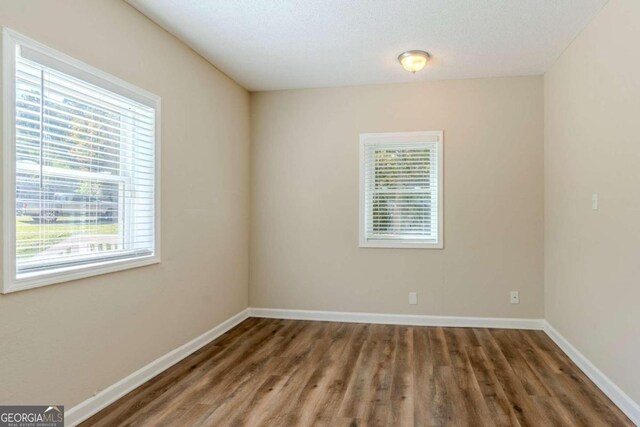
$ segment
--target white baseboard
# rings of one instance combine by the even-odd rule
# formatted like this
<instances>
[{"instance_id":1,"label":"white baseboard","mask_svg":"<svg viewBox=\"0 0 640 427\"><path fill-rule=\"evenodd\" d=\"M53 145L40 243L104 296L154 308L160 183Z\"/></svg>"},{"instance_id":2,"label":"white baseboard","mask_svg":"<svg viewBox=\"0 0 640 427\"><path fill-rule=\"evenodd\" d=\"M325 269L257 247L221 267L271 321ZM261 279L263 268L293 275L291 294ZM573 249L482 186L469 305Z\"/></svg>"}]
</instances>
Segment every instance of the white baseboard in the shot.
<instances>
[{"instance_id":1,"label":"white baseboard","mask_svg":"<svg viewBox=\"0 0 640 427\"><path fill-rule=\"evenodd\" d=\"M418 326L465 327L516 329L543 330L544 320L540 319L496 318L476 317L441 316L421 315L387 314L368 313L321 311L257 308L249 308L250 317L324 321L359 323L388 324Z\"/></svg>"},{"instance_id":2,"label":"white baseboard","mask_svg":"<svg viewBox=\"0 0 640 427\"><path fill-rule=\"evenodd\" d=\"M164 355L114 384L103 390L96 395L84 401L65 412L65 426L75 426L101 410L131 391L185 358L223 334L249 317L249 309L245 309L208 331L189 342Z\"/></svg>"},{"instance_id":3,"label":"white baseboard","mask_svg":"<svg viewBox=\"0 0 640 427\"><path fill-rule=\"evenodd\" d=\"M185 358L243 321L250 317L304 320L421 326L496 328L513 329L544 330L547 334L570 358L636 425L640 425L640 406L627 395L547 322L543 319L523 319L416 315L364 313L258 308L248 308L228 319L219 325L180 347L175 349L107 388L96 395L75 406L65 413L65 425L75 426L131 391Z\"/></svg>"},{"instance_id":4,"label":"white baseboard","mask_svg":"<svg viewBox=\"0 0 640 427\"><path fill-rule=\"evenodd\" d=\"M588 376L603 393L607 395L616 406L629 417L630 420L637 425L640 425L640 405L633 400L623 391L609 378L593 364L563 336L546 321L544 321L544 331L581 370Z\"/></svg>"}]
</instances>

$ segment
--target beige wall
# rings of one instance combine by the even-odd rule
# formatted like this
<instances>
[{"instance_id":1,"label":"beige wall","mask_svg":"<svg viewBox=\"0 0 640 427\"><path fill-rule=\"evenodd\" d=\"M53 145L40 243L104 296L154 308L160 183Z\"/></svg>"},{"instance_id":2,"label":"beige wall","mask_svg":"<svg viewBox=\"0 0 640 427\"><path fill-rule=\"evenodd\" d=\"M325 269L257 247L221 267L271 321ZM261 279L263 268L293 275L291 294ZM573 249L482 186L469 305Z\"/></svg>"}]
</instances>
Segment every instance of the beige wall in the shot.
<instances>
[{"instance_id":1,"label":"beige wall","mask_svg":"<svg viewBox=\"0 0 640 427\"><path fill-rule=\"evenodd\" d=\"M162 264L0 296L0 403L62 403L69 408L173 349L185 343L247 307L249 183L249 94L174 38L123 2L112 0L28 0L0 0L0 23L21 33L161 96L162 102Z\"/></svg>"},{"instance_id":2,"label":"beige wall","mask_svg":"<svg viewBox=\"0 0 640 427\"><path fill-rule=\"evenodd\" d=\"M545 318L636 401L640 401L640 375L627 367L635 365L640 351L639 268L640 202L635 197L640 187L640 143L637 127L640 104L640 58L635 45L640 38L640 3L634 0L612 0L544 77L544 102L541 77L502 78L259 93L251 95L251 118L249 124L249 94L186 47L123 2L112 0L0 0L0 25L4 25L163 97L162 227L163 261L158 265L0 296L0 404L52 402L73 406L248 306L247 282L252 306L261 307L422 314L537 318L543 316L543 108L544 103L544 214ZM364 132L445 130L445 250L359 249L358 244L358 134ZM592 192L600 193L600 211L589 210ZM509 290L520 290L521 305L509 305ZM249 210L249 132L251 123L251 206ZM420 304L410 307L406 294L417 290ZM251 264L248 255L251 213Z\"/></svg>"},{"instance_id":3,"label":"beige wall","mask_svg":"<svg viewBox=\"0 0 640 427\"><path fill-rule=\"evenodd\" d=\"M636 0L611 0L565 52L545 77L545 308L547 320L591 361L637 402L640 402L640 372L637 368L640 351L640 207L640 55L637 44L640 39L640 2ZM598 211L591 211L591 194L599 192L600 206Z\"/></svg>"},{"instance_id":4,"label":"beige wall","mask_svg":"<svg viewBox=\"0 0 640 427\"><path fill-rule=\"evenodd\" d=\"M543 307L543 77L525 77L431 82L426 83L252 93L252 170L250 304L255 307L417 314L542 318ZM364 132L416 131L421 130L444 130L445 249L375 249L358 247L358 134ZM520 290L521 304L510 305L509 290ZM419 292L419 305L408 306L408 292Z\"/></svg>"}]
</instances>

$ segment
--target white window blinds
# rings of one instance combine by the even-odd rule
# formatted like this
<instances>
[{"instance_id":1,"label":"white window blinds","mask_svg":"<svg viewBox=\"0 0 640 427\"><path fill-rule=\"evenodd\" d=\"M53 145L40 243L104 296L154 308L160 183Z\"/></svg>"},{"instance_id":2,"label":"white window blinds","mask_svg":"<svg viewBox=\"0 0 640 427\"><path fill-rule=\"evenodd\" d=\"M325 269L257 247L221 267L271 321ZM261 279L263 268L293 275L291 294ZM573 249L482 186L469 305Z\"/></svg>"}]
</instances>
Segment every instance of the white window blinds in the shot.
<instances>
[{"instance_id":1,"label":"white window blinds","mask_svg":"<svg viewBox=\"0 0 640 427\"><path fill-rule=\"evenodd\" d=\"M146 105L125 95L131 90L126 88L116 94L117 84L96 85L101 79L55 58L25 47L16 46L15 57L15 270L17 279L77 267L153 256L155 251L155 149L156 109L151 101Z\"/></svg>"},{"instance_id":2,"label":"white window blinds","mask_svg":"<svg viewBox=\"0 0 640 427\"><path fill-rule=\"evenodd\" d=\"M424 132L418 133L361 135L361 242L361 246L412 247L441 247L441 132Z\"/></svg>"}]
</instances>

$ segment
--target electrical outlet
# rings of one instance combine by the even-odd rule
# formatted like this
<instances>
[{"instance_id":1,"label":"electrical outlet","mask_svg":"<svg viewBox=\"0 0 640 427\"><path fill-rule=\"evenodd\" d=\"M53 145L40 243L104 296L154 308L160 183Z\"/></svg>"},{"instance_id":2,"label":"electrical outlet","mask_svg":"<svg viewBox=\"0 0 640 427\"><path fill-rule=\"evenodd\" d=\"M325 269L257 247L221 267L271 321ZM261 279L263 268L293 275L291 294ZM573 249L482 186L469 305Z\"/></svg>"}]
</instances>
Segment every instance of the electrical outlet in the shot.
<instances>
[{"instance_id":1,"label":"electrical outlet","mask_svg":"<svg viewBox=\"0 0 640 427\"><path fill-rule=\"evenodd\" d=\"M510 298L511 304L519 304L519 292L517 291L511 291L510 296Z\"/></svg>"},{"instance_id":2,"label":"electrical outlet","mask_svg":"<svg viewBox=\"0 0 640 427\"><path fill-rule=\"evenodd\" d=\"M593 193L592 196L592 210L598 210L599 206L598 194L597 193Z\"/></svg>"},{"instance_id":3,"label":"electrical outlet","mask_svg":"<svg viewBox=\"0 0 640 427\"><path fill-rule=\"evenodd\" d=\"M415 292L410 292L409 295L409 304L412 305L416 305L417 303L417 293Z\"/></svg>"}]
</instances>

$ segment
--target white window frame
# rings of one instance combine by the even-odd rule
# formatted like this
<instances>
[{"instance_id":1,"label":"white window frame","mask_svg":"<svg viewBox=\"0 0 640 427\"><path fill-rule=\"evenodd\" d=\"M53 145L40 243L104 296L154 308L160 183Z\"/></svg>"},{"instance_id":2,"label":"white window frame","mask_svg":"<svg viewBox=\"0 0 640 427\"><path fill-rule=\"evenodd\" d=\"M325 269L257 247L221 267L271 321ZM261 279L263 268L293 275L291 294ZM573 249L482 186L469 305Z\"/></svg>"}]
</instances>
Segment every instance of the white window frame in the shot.
<instances>
[{"instance_id":1,"label":"white window frame","mask_svg":"<svg viewBox=\"0 0 640 427\"><path fill-rule=\"evenodd\" d=\"M359 185L360 204L359 211L359 246L363 248L404 248L440 249L444 248L443 217L443 162L444 155L443 150L443 131L419 131L414 132L372 133L366 133L360 134L359 162L360 166ZM437 240L387 239L383 240L373 239L367 239L366 228L366 208L365 155L365 145L373 143L379 143L391 145L395 144L422 143L433 140L433 136L437 137L437 146L438 156L437 160L438 176L437 202L438 206L437 216L438 230Z\"/></svg>"},{"instance_id":2,"label":"white window frame","mask_svg":"<svg viewBox=\"0 0 640 427\"><path fill-rule=\"evenodd\" d=\"M44 45L7 28L0 27L2 31L2 108L3 132L2 136L3 154L2 171L3 211L2 219L3 261L3 280L0 290L3 294L139 267L155 264L161 262L160 247L160 193L160 164L161 98L156 95ZM154 245L153 254L118 260L109 260L83 265L53 269L48 271L16 278L16 172L15 141L15 55L18 46L26 47L31 51L46 57L54 58L58 67L64 67L63 71L67 74L139 102L155 109L154 174Z\"/></svg>"}]
</instances>

